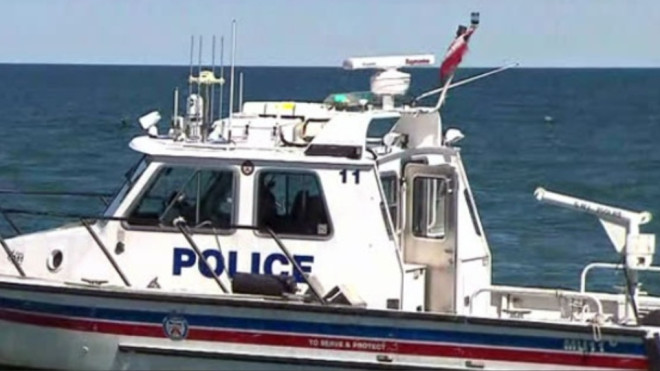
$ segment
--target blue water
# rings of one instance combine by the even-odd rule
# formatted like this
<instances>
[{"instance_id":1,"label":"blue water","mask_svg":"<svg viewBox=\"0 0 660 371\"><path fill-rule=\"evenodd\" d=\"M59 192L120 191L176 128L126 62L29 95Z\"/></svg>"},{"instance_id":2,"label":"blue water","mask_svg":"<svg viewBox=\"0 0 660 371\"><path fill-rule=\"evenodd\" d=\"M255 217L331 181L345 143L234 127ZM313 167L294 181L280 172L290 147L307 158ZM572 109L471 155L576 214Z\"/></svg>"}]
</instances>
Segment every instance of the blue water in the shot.
<instances>
[{"instance_id":1,"label":"blue water","mask_svg":"<svg viewBox=\"0 0 660 371\"><path fill-rule=\"evenodd\" d=\"M617 258L604 232L594 217L540 204L533 198L533 190L538 186L636 210L648 210L660 217L660 155L656 148L660 133L660 69L516 69L452 91L443 114L445 127L459 127L467 137L461 142L463 157L494 258L493 278L496 283L571 287L577 288L581 267L593 260L616 262ZM87 190L111 192L120 185L124 172L140 157L127 147L128 140L139 134L136 118L156 108L166 119L171 113L173 87L185 88L187 67L0 65L0 139L0 188L31 190ZM245 100L320 100L332 92L368 89L369 71L346 71L336 68L250 68L237 69L245 74ZM6 195L0 199L1 205L95 213L104 206L95 199L85 200L41 198L33 202ZM436 69L415 69L413 73L413 93L433 88L437 80ZM612 274L594 273L599 288L612 289ZM660 276L648 276L646 288L653 292L660 292ZM34 218L16 217L17 222L27 228L46 225L33 222ZM660 224L656 218L644 230L654 233L660 232ZM462 69L458 75L472 75L480 70ZM0 232L9 233L7 226L0 219Z\"/></svg>"}]
</instances>

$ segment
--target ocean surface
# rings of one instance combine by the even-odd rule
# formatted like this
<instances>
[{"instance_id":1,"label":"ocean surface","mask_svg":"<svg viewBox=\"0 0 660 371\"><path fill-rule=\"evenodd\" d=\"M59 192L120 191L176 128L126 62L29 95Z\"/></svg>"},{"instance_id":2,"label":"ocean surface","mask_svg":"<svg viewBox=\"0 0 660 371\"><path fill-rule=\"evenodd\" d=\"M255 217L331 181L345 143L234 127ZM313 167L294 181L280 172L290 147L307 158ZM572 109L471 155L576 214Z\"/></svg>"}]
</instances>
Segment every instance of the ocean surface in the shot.
<instances>
[{"instance_id":1,"label":"ocean surface","mask_svg":"<svg viewBox=\"0 0 660 371\"><path fill-rule=\"evenodd\" d=\"M538 203L532 195L537 186L635 210L648 210L658 217L644 227L644 231L660 233L660 69L514 69L451 91L442 113L445 127L457 127L467 136L459 144L493 257L493 281L500 284L578 288L581 267L592 261L616 262L620 261L596 217ZM140 133L136 118L152 110L159 110L164 118L160 129L165 131L172 108L172 96L175 86L185 92L188 67L41 65L0 65L0 185L1 189L113 192L122 182L125 171L140 157L128 148L128 141ZM279 68L249 67L236 70L245 74L244 100L320 100L334 92L368 90L369 71L347 71L337 68ZM94 214L102 210L104 205L96 199L38 197L31 199L8 195L0 196L0 206ZM412 95L434 88L438 78L436 69L413 69ZM610 291L621 276L608 271L593 272L593 287ZM15 216L16 223L28 230L60 224L64 221ZM645 287L649 292L660 293L660 275L647 275ZM476 74L484 70L460 69L458 77ZM7 236L12 232L0 217L0 232Z\"/></svg>"}]
</instances>

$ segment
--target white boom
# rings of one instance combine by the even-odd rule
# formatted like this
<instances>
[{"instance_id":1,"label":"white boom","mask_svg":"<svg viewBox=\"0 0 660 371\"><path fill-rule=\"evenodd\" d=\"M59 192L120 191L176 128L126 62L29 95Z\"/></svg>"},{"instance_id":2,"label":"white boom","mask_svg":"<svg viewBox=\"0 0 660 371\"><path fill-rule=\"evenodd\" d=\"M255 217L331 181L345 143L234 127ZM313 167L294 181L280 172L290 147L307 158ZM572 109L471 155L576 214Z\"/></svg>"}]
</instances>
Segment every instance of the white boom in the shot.
<instances>
[{"instance_id":1,"label":"white boom","mask_svg":"<svg viewBox=\"0 0 660 371\"><path fill-rule=\"evenodd\" d=\"M632 269L645 269L651 265L655 246L655 234L640 234L639 226L648 223L653 217L648 211L636 212L597 203L537 188L534 194L537 199L542 202L591 214L598 217L618 253L625 255L627 266Z\"/></svg>"},{"instance_id":2,"label":"white boom","mask_svg":"<svg viewBox=\"0 0 660 371\"><path fill-rule=\"evenodd\" d=\"M588 213L596 216L600 219L605 219L618 224L628 224L632 223L638 225L645 224L651 220L652 216L648 211L639 212L631 211L581 199L549 191L542 188L537 188L534 194L539 201Z\"/></svg>"}]
</instances>

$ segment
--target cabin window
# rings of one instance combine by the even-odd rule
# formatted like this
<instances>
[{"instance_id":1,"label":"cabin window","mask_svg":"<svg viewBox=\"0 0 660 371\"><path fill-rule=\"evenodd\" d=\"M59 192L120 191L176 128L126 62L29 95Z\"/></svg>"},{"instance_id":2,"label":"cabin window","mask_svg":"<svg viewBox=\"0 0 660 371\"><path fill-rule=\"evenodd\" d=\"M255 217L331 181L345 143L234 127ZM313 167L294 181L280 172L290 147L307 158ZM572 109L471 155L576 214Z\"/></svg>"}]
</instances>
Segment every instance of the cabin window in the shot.
<instances>
[{"instance_id":1,"label":"cabin window","mask_svg":"<svg viewBox=\"0 0 660 371\"><path fill-rule=\"evenodd\" d=\"M428 238L435 238L440 239L445 237L447 219L446 215L447 209L448 183L446 179L442 178L420 177L415 177L413 183L413 216L412 220L414 236Z\"/></svg>"},{"instance_id":2,"label":"cabin window","mask_svg":"<svg viewBox=\"0 0 660 371\"><path fill-rule=\"evenodd\" d=\"M398 179L396 174L390 174L381 176L381 181L385 197L391 218L392 218L392 222L395 228L398 228Z\"/></svg>"},{"instance_id":3,"label":"cabin window","mask_svg":"<svg viewBox=\"0 0 660 371\"><path fill-rule=\"evenodd\" d=\"M382 144L383 137L390 132L396 123L399 119L399 117L386 117L382 118L373 118L368 125L367 132L367 144Z\"/></svg>"},{"instance_id":4,"label":"cabin window","mask_svg":"<svg viewBox=\"0 0 660 371\"><path fill-rule=\"evenodd\" d=\"M180 216L184 218L189 226L197 228L222 228L226 229L232 224L234 205L234 175L232 171L226 170L197 169L181 167L166 167L161 169L157 176L130 215L130 224L135 225L172 226L174 219Z\"/></svg>"},{"instance_id":5,"label":"cabin window","mask_svg":"<svg viewBox=\"0 0 660 371\"><path fill-rule=\"evenodd\" d=\"M373 118L370 122L368 126L367 133L367 138L381 138L391 131L393 127L399 119L399 117L385 117L383 118Z\"/></svg>"},{"instance_id":6,"label":"cabin window","mask_svg":"<svg viewBox=\"0 0 660 371\"><path fill-rule=\"evenodd\" d=\"M260 171L258 177L258 191L256 209L257 225L261 228L266 226L272 229L276 234L326 237L332 233L327 210L319 180L315 174L309 172L270 170Z\"/></svg>"}]
</instances>

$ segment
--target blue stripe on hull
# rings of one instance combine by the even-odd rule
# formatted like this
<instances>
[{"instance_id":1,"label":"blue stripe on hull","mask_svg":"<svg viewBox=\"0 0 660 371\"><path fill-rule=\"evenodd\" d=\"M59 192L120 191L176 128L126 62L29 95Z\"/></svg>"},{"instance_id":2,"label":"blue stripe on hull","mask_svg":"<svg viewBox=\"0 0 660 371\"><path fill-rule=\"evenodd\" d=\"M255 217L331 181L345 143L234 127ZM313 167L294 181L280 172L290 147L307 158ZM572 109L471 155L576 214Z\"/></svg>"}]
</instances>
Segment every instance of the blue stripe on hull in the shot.
<instances>
[{"instance_id":1,"label":"blue stripe on hull","mask_svg":"<svg viewBox=\"0 0 660 371\"><path fill-rule=\"evenodd\" d=\"M564 338L500 334L489 334L442 330L430 330L403 328L392 326L353 325L349 324L295 321L259 318L247 318L190 314L183 314L190 326L200 326L214 328L226 328L253 331L263 331L366 338L376 338L409 341L440 342L476 345L510 347L533 349L564 350ZM46 314L122 322L133 322L155 324L161 324L168 312L98 308L46 303L5 298L0 298L0 307ZM612 353L631 355L646 355L641 338L639 343L620 343L613 346L605 340L604 345L605 354Z\"/></svg>"}]
</instances>

